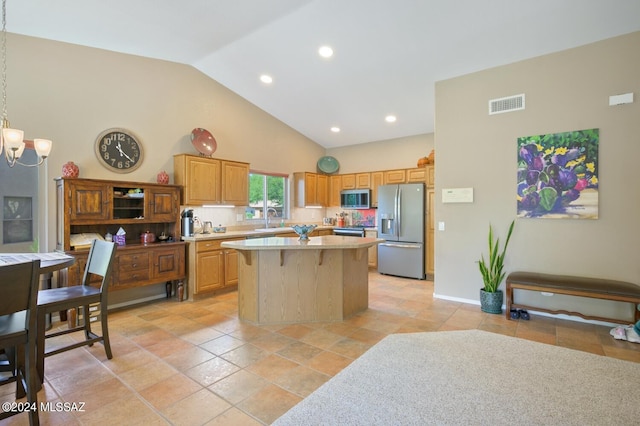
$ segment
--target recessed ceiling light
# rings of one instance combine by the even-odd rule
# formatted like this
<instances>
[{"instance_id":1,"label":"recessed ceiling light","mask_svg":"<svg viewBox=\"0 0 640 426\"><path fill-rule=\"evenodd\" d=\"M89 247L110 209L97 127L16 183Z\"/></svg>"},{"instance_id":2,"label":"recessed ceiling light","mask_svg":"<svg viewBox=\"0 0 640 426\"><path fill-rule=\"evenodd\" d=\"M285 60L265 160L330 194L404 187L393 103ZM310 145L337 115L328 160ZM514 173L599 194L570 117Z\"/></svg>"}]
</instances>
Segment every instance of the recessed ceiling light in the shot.
<instances>
[{"instance_id":1,"label":"recessed ceiling light","mask_svg":"<svg viewBox=\"0 0 640 426\"><path fill-rule=\"evenodd\" d=\"M330 130L335 133L339 133L340 132L340 128L338 127L334 127L336 126L332 127L331 128Z\"/></svg>"},{"instance_id":2,"label":"recessed ceiling light","mask_svg":"<svg viewBox=\"0 0 640 426\"><path fill-rule=\"evenodd\" d=\"M385 117L385 121L389 122L387 123L392 123L396 121L397 117L393 115L389 115Z\"/></svg>"},{"instance_id":3,"label":"recessed ceiling light","mask_svg":"<svg viewBox=\"0 0 640 426\"><path fill-rule=\"evenodd\" d=\"M333 54L333 50L331 47L327 46L321 46L318 51L318 53L321 57L326 58L330 58Z\"/></svg>"},{"instance_id":4,"label":"recessed ceiling light","mask_svg":"<svg viewBox=\"0 0 640 426\"><path fill-rule=\"evenodd\" d=\"M265 75L261 75L260 78L261 81L266 84L270 84L273 82L273 78L271 76L264 74Z\"/></svg>"}]
</instances>

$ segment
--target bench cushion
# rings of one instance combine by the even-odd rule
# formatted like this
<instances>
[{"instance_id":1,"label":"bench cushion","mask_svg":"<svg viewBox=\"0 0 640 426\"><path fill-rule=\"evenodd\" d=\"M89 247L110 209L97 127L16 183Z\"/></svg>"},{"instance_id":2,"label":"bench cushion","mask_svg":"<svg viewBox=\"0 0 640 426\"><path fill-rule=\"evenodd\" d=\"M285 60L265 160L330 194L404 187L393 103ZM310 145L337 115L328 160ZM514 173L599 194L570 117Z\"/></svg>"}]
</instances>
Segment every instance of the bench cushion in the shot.
<instances>
[{"instance_id":1,"label":"bench cushion","mask_svg":"<svg viewBox=\"0 0 640 426\"><path fill-rule=\"evenodd\" d=\"M640 297L640 285L627 282L605 279L547 274L528 272L514 272L509 274L506 280L507 283L516 284L535 285L547 287L552 291L554 288L566 290L589 291L595 293L615 295Z\"/></svg>"}]
</instances>

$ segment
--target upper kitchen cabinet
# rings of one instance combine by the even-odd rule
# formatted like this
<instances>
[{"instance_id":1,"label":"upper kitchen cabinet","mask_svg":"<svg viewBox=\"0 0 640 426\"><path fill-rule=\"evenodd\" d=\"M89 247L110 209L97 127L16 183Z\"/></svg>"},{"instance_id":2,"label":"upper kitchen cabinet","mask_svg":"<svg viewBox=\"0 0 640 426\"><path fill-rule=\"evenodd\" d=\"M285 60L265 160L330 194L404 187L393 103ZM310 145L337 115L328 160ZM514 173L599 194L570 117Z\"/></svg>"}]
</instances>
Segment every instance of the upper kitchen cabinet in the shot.
<instances>
[{"instance_id":1,"label":"upper kitchen cabinet","mask_svg":"<svg viewBox=\"0 0 640 426\"><path fill-rule=\"evenodd\" d=\"M384 174L381 170L376 172L370 172L371 178L370 177L371 183L371 207L377 207L377 195L379 186L383 185L384 181Z\"/></svg>"},{"instance_id":2,"label":"upper kitchen cabinet","mask_svg":"<svg viewBox=\"0 0 640 426\"><path fill-rule=\"evenodd\" d=\"M295 207L302 207L317 206L326 207L328 203L328 177L325 175L307 172L294 172L294 189Z\"/></svg>"},{"instance_id":3,"label":"upper kitchen cabinet","mask_svg":"<svg viewBox=\"0 0 640 426\"><path fill-rule=\"evenodd\" d=\"M346 190L347 189L356 189L356 178L355 174L343 174L342 177L342 189Z\"/></svg>"},{"instance_id":4,"label":"upper kitchen cabinet","mask_svg":"<svg viewBox=\"0 0 640 426\"><path fill-rule=\"evenodd\" d=\"M182 205L205 205L209 204L228 205L248 205L248 187L249 163L244 163L186 154L174 155L174 175L175 183L183 186Z\"/></svg>"},{"instance_id":5,"label":"upper kitchen cabinet","mask_svg":"<svg viewBox=\"0 0 640 426\"><path fill-rule=\"evenodd\" d=\"M405 183L406 177L406 169L400 169L398 170L388 170L384 172L384 184L398 184Z\"/></svg>"},{"instance_id":6,"label":"upper kitchen cabinet","mask_svg":"<svg viewBox=\"0 0 640 426\"><path fill-rule=\"evenodd\" d=\"M355 180L356 188L359 189L369 189L371 186L371 174L369 173L359 173L355 175Z\"/></svg>"},{"instance_id":7,"label":"upper kitchen cabinet","mask_svg":"<svg viewBox=\"0 0 640 426\"><path fill-rule=\"evenodd\" d=\"M249 205L248 193L249 163L244 163L232 161L221 160L221 204L244 206Z\"/></svg>"},{"instance_id":8,"label":"upper kitchen cabinet","mask_svg":"<svg viewBox=\"0 0 640 426\"><path fill-rule=\"evenodd\" d=\"M407 170L407 183L419 183L424 182L428 186L433 186L434 176L434 169L433 165L428 165L426 166Z\"/></svg>"},{"instance_id":9,"label":"upper kitchen cabinet","mask_svg":"<svg viewBox=\"0 0 640 426\"><path fill-rule=\"evenodd\" d=\"M328 207L340 207L341 204L340 193L342 189L342 179L341 175L331 175L329 178L329 194Z\"/></svg>"}]
</instances>

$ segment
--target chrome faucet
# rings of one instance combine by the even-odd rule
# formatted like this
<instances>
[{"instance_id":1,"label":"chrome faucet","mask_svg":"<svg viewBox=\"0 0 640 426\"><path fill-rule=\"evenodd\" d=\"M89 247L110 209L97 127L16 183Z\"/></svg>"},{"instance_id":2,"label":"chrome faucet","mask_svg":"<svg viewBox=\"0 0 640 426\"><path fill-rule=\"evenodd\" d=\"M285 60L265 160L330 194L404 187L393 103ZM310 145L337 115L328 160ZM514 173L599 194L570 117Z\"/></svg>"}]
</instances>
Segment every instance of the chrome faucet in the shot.
<instances>
[{"instance_id":1,"label":"chrome faucet","mask_svg":"<svg viewBox=\"0 0 640 426\"><path fill-rule=\"evenodd\" d=\"M276 210L273 208L268 208L266 209L265 218L265 222L266 226L264 227L269 228L270 226L270 217L269 213L271 210L276 217L277 217L277 210Z\"/></svg>"}]
</instances>

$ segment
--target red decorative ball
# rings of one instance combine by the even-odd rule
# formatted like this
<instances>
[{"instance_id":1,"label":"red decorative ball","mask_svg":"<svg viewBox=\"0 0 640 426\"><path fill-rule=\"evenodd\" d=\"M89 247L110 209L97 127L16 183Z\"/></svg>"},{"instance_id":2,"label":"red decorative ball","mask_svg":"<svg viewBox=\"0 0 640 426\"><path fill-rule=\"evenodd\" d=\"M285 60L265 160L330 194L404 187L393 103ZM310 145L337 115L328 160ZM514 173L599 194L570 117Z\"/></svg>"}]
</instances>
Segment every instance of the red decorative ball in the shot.
<instances>
[{"instance_id":1,"label":"red decorative ball","mask_svg":"<svg viewBox=\"0 0 640 426\"><path fill-rule=\"evenodd\" d=\"M65 163L62 168L62 176L66 178L77 178L79 175L79 169L77 165L72 161L68 161L70 162Z\"/></svg>"},{"instance_id":2,"label":"red decorative ball","mask_svg":"<svg viewBox=\"0 0 640 426\"><path fill-rule=\"evenodd\" d=\"M157 176L157 182L161 184L168 184L169 182L169 175L165 172L167 171L161 171Z\"/></svg>"}]
</instances>

